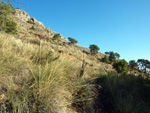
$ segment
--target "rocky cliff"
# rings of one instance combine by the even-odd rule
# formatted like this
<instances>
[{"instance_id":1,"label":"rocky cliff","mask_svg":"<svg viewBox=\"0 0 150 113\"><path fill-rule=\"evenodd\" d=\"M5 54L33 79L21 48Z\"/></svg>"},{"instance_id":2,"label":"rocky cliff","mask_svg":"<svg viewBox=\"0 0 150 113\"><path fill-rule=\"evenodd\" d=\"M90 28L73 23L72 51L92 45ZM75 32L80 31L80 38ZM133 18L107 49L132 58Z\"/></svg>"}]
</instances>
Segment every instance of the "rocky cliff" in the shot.
<instances>
[{"instance_id":1,"label":"rocky cliff","mask_svg":"<svg viewBox=\"0 0 150 113\"><path fill-rule=\"evenodd\" d=\"M14 11L14 15L12 16L13 20L17 23L18 31L18 33L24 33L28 36L32 36L31 35L36 33L37 34L41 35L46 38L51 38L57 33L55 32L54 32L50 29L44 26L45 25L41 22L36 20L35 18L31 17L30 16L28 13L23 10L19 9L15 9ZM67 41L64 37L60 34L60 38ZM31 28L34 27L34 30Z\"/></svg>"}]
</instances>

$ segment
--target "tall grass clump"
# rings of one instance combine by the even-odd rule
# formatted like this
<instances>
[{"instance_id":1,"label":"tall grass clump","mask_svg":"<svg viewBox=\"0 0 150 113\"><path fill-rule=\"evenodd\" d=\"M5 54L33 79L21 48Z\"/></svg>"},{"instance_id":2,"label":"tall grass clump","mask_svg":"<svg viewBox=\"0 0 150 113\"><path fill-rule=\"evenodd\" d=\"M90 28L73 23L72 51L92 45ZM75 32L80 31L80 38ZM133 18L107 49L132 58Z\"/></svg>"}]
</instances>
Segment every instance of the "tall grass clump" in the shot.
<instances>
[{"instance_id":1,"label":"tall grass clump","mask_svg":"<svg viewBox=\"0 0 150 113\"><path fill-rule=\"evenodd\" d=\"M96 109L102 112L111 113L149 113L150 111L150 89L150 81L148 78L146 79L141 76L127 75L118 76L113 74L108 74L110 75L105 75L96 80L95 83L101 85L102 87L103 88L99 90L99 95L97 99L96 100Z\"/></svg>"}]
</instances>

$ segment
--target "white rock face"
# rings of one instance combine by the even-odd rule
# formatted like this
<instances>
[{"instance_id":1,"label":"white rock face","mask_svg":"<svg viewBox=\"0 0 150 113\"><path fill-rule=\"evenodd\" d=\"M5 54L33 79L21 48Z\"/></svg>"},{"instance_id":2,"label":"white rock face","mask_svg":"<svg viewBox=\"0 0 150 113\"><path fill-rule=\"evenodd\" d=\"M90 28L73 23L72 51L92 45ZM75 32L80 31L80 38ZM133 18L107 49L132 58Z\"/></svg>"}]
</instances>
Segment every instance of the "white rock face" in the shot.
<instances>
[{"instance_id":1,"label":"white rock face","mask_svg":"<svg viewBox=\"0 0 150 113\"><path fill-rule=\"evenodd\" d=\"M17 17L23 21L26 22L27 21L31 21L37 25L43 28L45 28L44 24L43 23L38 21L34 18L30 17L28 13L20 9L15 9L15 13L14 13L16 17Z\"/></svg>"},{"instance_id":2,"label":"white rock face","mask_svg":"<svg viewBox=\"0 0 150 113\"><path fill-rule=\"evenodd\" d=\"M31 27L28 23L27 25L27 21L32 22L30 23L34 23L34 27L38 28L39 31L40 29L39 33L40 31L43 35L45 32L45 30L46 28L42 22L38 21L34 18L29 16L29 14L23 10L19 9L15 9L14 16L18 18L15 18L16 21L18 25L23 26L26 28L30 28ZM61 39L65 41L66 42L68 42L67 39L60 34L59 34ZM53 35L57 33L52 31L51 31L50 30L49 35L51 35L51 37L55 36ZM21 21L18 21L19 20Z\"/></svg>"},{"instance_id":3,"label":"white rock face","mask_svg":"<svg viewBox=\"0 0 150 113\"><path fill-rule=\"evenodd\" d=\"M38 21L36 22L43 27L45 27L43 23Z\"/></svg>"},{"instance_id":4,"label":"white rock face","mask_svg":"<svg viewBox=\"0 0 150 113\"><path fill-rule=\"evenodd\" d=\"M20 18L22 21L27 21L31 18L30 17L28 13L24 11L19 9L15 9L15 13L14 13L16 17Z\"/></svg>"}]
</instances>

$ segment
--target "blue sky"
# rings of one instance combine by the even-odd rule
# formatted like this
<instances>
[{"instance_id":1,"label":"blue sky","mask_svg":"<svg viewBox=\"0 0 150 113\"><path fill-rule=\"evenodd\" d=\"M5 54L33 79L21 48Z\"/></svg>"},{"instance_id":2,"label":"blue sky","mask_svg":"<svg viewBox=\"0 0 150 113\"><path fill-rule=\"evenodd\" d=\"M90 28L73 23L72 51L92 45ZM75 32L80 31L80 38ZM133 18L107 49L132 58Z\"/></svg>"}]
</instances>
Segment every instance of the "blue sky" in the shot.
<instances>
[{"instance_id":1,"label":"blue sky","mask_svg":"<svg viewBox=\"0 0 150 113\"><path fill-rule=\"evenodd\" d=\"M100 48L100 52L112 51L117 52L121 55L121 59L126 59L127 61L132 60L136 60L140 58L146 59L150 60L150 0L21 0L19 1L27 5L27 6L20 5L13 3L14 6L22 9L28 12L31 17L35 17L39 21L43 22L45 26L51 29L56 32L61 33L65 38L71 37L77 39L79 45L83 46L88 48L90 44L97 44Z\"/></svg>"}]
</instances>

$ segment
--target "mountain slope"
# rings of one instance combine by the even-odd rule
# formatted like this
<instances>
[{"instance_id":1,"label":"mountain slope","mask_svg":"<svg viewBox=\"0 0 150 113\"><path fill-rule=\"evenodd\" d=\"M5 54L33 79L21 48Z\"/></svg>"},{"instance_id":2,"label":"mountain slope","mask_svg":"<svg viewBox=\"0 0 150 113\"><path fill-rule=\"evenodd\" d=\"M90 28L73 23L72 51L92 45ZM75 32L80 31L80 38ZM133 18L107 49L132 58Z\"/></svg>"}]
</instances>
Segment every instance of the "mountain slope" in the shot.
<instances>
[{"instance_id":1,"label":"mountain slope","mask_svg":"<svg viewBox=\"0 0 150 113\"><path fill-rule=\"evenodd\" d=\"M72 106L80 101L84 106L84 102L88 102L90 105L92 100L89 98L94 98L94 95L96 92L91 93L90 87L94 87L86 83L86 81L92 79L101 71L101 73L105 73L105 71L111 71L113 66L100 62L101 58L105 55L99 53L95 56L90 55L89 49L80 46L75 44L71 44L59 33L60 40L53 40L53 36L58 33L56 33L47 28L40 22L36 21L36 19L32 18L25 12L19 9L15 9L14 13L10 17L16 22L17 26L17 34L13 35L0 31L0 73L1 77L0 84L0 112L33 112L37 112L44 111L42 112L72 113L76 113L76 109ZM85 69L84 74L81 79L80 74L83 59L85 59L87 63Z\"/></svg>"},{"instance_id":2,"label":"mountain slope","mask_svg":"<svg viewBox=\"0 0 150 113\"><path fill-rule=\"evenodd\" d=\"M148 77L137 76L125 74L119 74L113 69L111 64L107 64L102 62L102 58L106 55L99 53L96 55L91 55L89 49L83 47L76 44L72 44L69 42L61 34L53 32L53 31L45 27L42 23L37 21L35 18L31 18L25 11L18 9L14 9L13 14L9 17L14 21L8 21L8 25L15 25L14 20L17 25L17 34L9 34L8 31L4 32L0 27L0 77L1 75L0 84L0 112L25 113L27 112L32 113L83 113L83 112L90 113L127 113L134 111L135 113L140 112L146 113L150 111L149 107L150 103L149 99L150 91L150 82ZM84 71L83 76L80 76L83 59L86 63ZM11 26L4 26L10 31Z\"/></svg>"},{"instance_id":3,"label":"mountain slope","mask_svg":"<svg viewBox=\"0 0 150 113\"><path fill-rule=\"evenodd\" d=\"M31 17L24 11L19 9L15 9L15 12L13 16L12 15L13 20L17 23L18 32L18 36L21 38L25 38L30 40L31 39L35 39L39 38L40 40L47 41L49 44L50 42L50 48L57 52L59 52L67 54L67 55L75 57L77 59L82 62L83 59L85 59L88 65L94 65L93 68L99 70L105 70L107 71L112 70L112 66L108 64L102 63L101 60L104 56L104 54L100 53L99 52L96 56L92 56L90 53L89 49L83 47L75 44L71 44L66 40L68 39L64 38L60 33L60 40L58 41L54 41L53 38L54 35L57 34L48 28L45 27L42 23L37 21L36 19ZM34 26L34 31L32 28L31 30L32 26Z\"/></svg>"}]
</instances>

